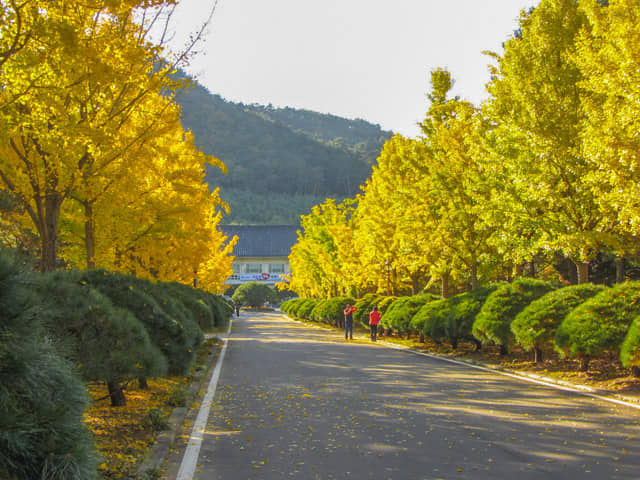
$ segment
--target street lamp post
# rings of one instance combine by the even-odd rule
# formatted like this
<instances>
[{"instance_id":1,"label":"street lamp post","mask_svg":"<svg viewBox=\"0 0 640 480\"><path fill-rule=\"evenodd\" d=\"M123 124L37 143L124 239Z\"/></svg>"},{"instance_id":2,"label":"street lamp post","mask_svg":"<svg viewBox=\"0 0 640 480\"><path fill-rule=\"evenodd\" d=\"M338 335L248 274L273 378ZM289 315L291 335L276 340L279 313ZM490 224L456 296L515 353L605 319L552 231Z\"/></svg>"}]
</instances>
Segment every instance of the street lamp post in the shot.
<instances>
[{"instance_id":1,"label":"street lamp post","mask_svg":"<svg viewBox=\"0 0 640 480\"><path fill-rule=\"evenodd\" d=\"M386 290L387 296L391 296L390 289L390 267L391 269L390 263L391 263L389 259L388 258L385 262L386 274Z\"/></svg>"}]
</instances>

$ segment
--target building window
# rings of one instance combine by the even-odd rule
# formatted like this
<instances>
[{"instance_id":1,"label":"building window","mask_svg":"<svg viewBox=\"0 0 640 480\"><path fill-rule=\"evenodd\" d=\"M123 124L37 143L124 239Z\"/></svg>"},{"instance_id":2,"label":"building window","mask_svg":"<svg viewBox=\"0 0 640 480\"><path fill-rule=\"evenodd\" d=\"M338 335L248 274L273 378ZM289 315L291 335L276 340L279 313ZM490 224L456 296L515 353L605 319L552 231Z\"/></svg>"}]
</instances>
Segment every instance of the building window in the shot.
<instances>
[{"instance_id":1,"label":"building window","mask_svg":"<svg viewBox=\"0 0 640 480\"><path fill-rule=\"evenodd\" d=\"M260 264L246 264L246 273L262 273L262 265Z\"/></svg>"},{"instance_id":2,"label":"building window","mask_svg":"<svg viewBox=\"0 0 640 480\"><path fill-rule=\"evenodd\" d=\"M234 274L240 274L241 272L241 265L236 263L232 263L232 269Z\"/></svg>"},{"instance_id":3,"label":"building window","mask_svg":"<svg viewBox=\"0 0 640 480\"><path fill-rule=\"evenodd\" d=\"M284 264L270 264L269 267L269 273L279 274L283 274L285 270L284 268Z\"/></svg>"}]
</instances>

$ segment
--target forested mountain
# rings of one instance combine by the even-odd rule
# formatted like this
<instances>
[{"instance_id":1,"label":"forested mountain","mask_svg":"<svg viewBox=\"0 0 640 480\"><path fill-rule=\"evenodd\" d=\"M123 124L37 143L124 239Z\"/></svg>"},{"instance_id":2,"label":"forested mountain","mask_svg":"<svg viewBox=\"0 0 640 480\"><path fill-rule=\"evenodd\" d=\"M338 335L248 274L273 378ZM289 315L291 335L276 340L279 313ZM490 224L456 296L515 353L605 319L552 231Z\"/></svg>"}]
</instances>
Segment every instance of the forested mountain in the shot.
<instances>
[{"instance_id":1,"label":"forested mountain","mask_svg":"<svg viewBox=\"0 0 640 480\"><path fill-rule=\"evenodd\" d=\"M222 160L228 168L228 174L224 175L215 167L207 172L207 181L213 186L221 186L223 199L231 205L231 214L225 217L225 223L297 223L299 215L307 213L312 205L320 203L327 197L341 199L354 196L369 175L382 146L392 133L363 120L350 120L335 116L310 111L230 102L210 92L197 83L180 94L177 101L182 106L183 125L194 133L196 143L205 153L213 155Z\"/></svg>"}]
</instances>

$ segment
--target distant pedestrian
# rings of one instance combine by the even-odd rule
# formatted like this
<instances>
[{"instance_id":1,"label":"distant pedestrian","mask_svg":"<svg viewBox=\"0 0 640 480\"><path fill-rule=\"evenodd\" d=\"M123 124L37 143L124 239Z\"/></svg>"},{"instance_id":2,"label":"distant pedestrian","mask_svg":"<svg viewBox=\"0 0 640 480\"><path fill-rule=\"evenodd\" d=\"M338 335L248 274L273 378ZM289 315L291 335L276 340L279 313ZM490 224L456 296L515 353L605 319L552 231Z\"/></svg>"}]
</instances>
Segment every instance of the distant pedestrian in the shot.
<instances>
[{"instance_id":1,"label":"distant pedestrian","mask_svg":"<svg viewBox=\"0 0 640 480\"><path fill-rule=\"evenodd\" d=\"M353 312L357 311L353 305L347 304L344 310L345 320L345 339L353 339Z\"/></svg>"},{"instance_id":2,"label":"distant pedestrian","mask_svg":"<svg viewBox=\"0 0 640 480\"><path fill-rule=\"evenodd\" d=\"M240 304L235 304L235 308L236 316L239 317L240 309Z\"/></svg>"},{"instance_id":3,"label":"distant pedestrian","mask_svg":"<svg viewBox=\"0 0 640 480\"><path fill-rule=\"evenodd\" d=\"M377 335L377 329L381 316L376 307L377 306L373 306L372 310L369 314L369 322L371 337L371 341L375 342Z\"/></svg>"}]
</instances>

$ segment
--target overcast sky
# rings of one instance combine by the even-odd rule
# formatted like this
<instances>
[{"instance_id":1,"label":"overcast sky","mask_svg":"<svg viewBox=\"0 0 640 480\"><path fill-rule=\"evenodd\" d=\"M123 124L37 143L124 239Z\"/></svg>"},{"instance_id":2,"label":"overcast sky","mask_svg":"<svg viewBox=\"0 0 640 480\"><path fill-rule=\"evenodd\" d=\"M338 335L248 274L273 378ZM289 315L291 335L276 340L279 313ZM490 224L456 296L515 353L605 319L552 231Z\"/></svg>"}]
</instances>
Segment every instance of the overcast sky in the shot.
<instances>
[{"instance_id":1,"label":"overcast sky","mask_svg":"<svg viewBox=\"0 0 640 480\"><path fill-rule=\"evenodd\" d=\"M491 59L482 53L485 49L502 53L502 44L517 29L520 10L536 5L540 0L219 0L214 15L198 54L192 60L188 72L212 92L234 102L269 104L279 107L303 108L350 118L361 118L389 130L413 137L420 133L415 124L422 120L428 106L429 72L438 67L448 68L455 80L454 94L478 104L486 98L485 85L489 79L487 67ZM194 32L211 11L214 0L183 0L174 20L176 46L184 41L183 32Z\"/></svg>"}]
</instances>

